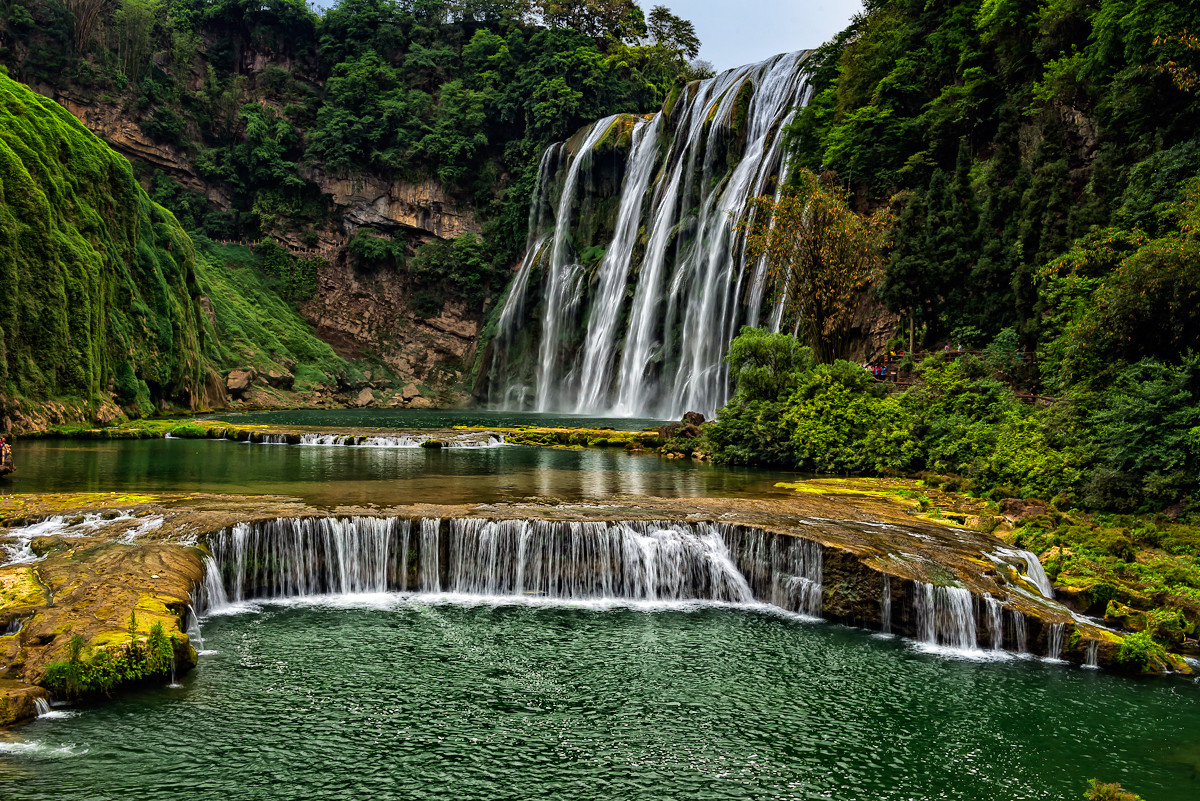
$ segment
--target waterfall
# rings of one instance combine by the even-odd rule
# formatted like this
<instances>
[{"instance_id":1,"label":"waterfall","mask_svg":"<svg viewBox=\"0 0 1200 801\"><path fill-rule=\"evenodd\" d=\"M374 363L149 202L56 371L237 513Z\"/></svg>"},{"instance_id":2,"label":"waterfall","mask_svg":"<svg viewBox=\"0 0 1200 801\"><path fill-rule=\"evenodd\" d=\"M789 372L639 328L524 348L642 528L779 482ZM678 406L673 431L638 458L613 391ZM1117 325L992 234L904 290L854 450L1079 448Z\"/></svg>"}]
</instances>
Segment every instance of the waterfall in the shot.
<instances>
[{"instance_id":1,"label":"waterfall","mask_svg":"<svg viewBox=\"0 0 1200 801\"><path fill-rule=\"evenodd\" d=\"M46 699L39 697L34 699L34 701L37 717L46 717L52 715L52 710Z\"/></svg>"},{"instance_id":2,"label":"waterfall","mask_svg":"<svg viewBox=\"0 0 1200 801\"><path fill-rule=\"evenodd\" d=\"M883 582L881 600L881 633L886 634L891 634L891 578L889 574L883 574L882 581Z\"/></svg>"},{"instance_id":3,"label":"waterfall","mask_svg":"<svg viewBox=\"0 0 1200 801\"><path fill-rule=\"evenodd\" d=\"M198 616L194 607L190 603L187 607L186 620L186 633L190 642L197 652L204 650L204 641L200 629Z\"/></svg>"},{"instance_id":4,"label":"waterfall","mask_svg":"<svg viewBox=\"0 0 1200 801\"><path fill-rule=\"evenodd\" d=\"M972 650L976 648L976 626L972 594L966 588L937 586L921 582L915 582L914 598L916 607L917 627L920 640L931 645L943 645L962 650Z\"/></svg>"},{"instance_id":5,"label":"waterfall","mask_svg":"<svg viewBox=\"0 0 1200 801\"><path fill-rule=\"evenodd\" d=\"M752 602L754 596L732 561L720 535L703 527L683 527L671 524L560 523L536 520L508 521L452 520L450 527L450 559L448 581L451 592L475 595L529 595L571 599L602 599L667 600L704 599L734 602Z\"/></svg>"},{"instance_id":6,"label":"waterfall","mask_svg":"<svg viewBox=\"0 0 1200 801\"><path fill-rule=\"evenodd\" d=\"M420 556L417 588L425 592L441 592L440 563L440 520L435 518L427 518L420 521L420 537L419 552Z\"/></svg>"},{"instance_id":7,"label":"waterfall","mask_svg":"<svg viewBox=\"0 0 1200 801\"><path fill-rule=\"evenodd\" d=\"M765 265L746 263L743 237L736 229L752 196L777 194L783 167L782 130L810 94L803 70L808 51L778 56L691 84L650 119L619 115L598 121L568 143L553 146L543 154L531 207L527 250L500 311L489 376L488 401L502 407L670 419L692 409L711 415L728 397L728 374L723 359L729 342L743 324L756 323L767 300ZM522 358L519 344L527 327L536 330L536 358ZM537 292L533 327L525 310ZM531 276L541 269L541 287L531 287ZM598 266L583 264L603 248ZM609 152L627 151L623 164ZM619 171L619 181L606 179L613 168Z\"/></svg>"},{"instance_id":8,"label":"waterfall","mask_svg":"<svg viewBox=\"0 0 1200 801\"><path fill-rule=\"evenodd\" d=\"M633 144L622 192L616 229L600 266L594 301L596 310L620 308L625 293L644 200L658 150L658 132L661 126L660 117L655 117L654 122L637 124L633 133ZM594 313L590 317L583 349L581 381L575 411L581 413L594 412L607 408L610 402L608 397L619 318L616 314Z\"/></svg>"},{"instance_id":9,"label":"waterfall","mask_svg":"<svg viewBox=\"0 0 1200 801\"><path fill-rule=\"evenodd\" d=\"M307 433L299 436L299 444L306 446L350 446L364 448L394 448L398 449L419 448L431 439L437 439L444 448L484 448L497 447L506 443L501 434L488 434L485 439L476 433L458 434L444 438L430 435L360 436Z\"/></svg>"},{"instance_id":10,"label":"waterfall","mask_svg":"<svg viewBox=\"0 0 1200 801\"><path fill-rule=\"evenodd\" d=\"M1016 647L1018 653L1024 654L1028 653L1025 617L1019 610L1010 610L1013 628L1013 637Z\"/></svg>"},{"instance_id":11,"label":"waterfall","mask_svg":"<svg viewBox=\"0 0 1200 801\"><path fill-rule=\"evenodd\" d=\"M1048 625L1047 632L1047 648L1046 659L1054 661L1061 661L1063 650L1064 635L1066 623L1054 623Z\"/></svg>"},{"instance_id":12,"label":"waterfall","mask_svg":"<svg viewBox=\"0 0 1200 801\"><path fill-rule=\"evenodd\" d=\"M583 266L576 260L567 225L574 203L581 172L591 168L596 144L617 122L616 115L600 120L589 129L575 158L571 161L556 214L556 231L552 243L549 263L545 269L543 326L537 364L537 412L552 411L559 403L560 384L571 382L573 373L563 374L558 342L564 330L573 327L581 298Z\"/></svg>"},{"instance_id":13,"label":"waterfall","mask_svg":"<svg viewBox=\"0 0 1200 801\"><path fill-rule=\"evenodd\" d=\"M1028 550L1018 550L1015 554L1026 562L1026 576L1038 589L1043 596L1048 599L1054 599L1053 585L1036 555Z\"/></svg>"},{"instance_id":14,"label":"waterfall","mask_svg":"<svg viewBox=\"0 0 1200 801\"><path fill-rule=\"evenodd\" d=\"M822 549L816 542L723 524L662 522L586 522L425 518L415 522L392 518L355 517L282 519L233 526L209 537L213 556L206 560L203 609L214 609L244 600L387 591L446 592L463 595L654 601L708 600L735 603L765 602L813 617L821 613Z\"/></svg>"},{"instance_id":15,"label":"waterfall","mask_svg":"<svg viewBox=\"0 0 1200 801\"><path fill-rule=\"evenodd\" d=\"M221 587L208 590L208 602L213 608L258 597L291 597L335 593L383 592L388 590L394 566L388 555L399 551L399 540L408 537L410 525L407 519L356 517L346 519L330 518L279 519L251 525L240 523L211 537L209 543L213 554L205 584L207 588L218 582L213 573L221 577Z\"/></svg>"},{"instance_id":16,"label":"waterfall","mask_svg":"<svg viewBox=\"0 0 1200 801\"><path fill-rule=\"evenodd\" d=\"M229 606L229 600L223 584L220 567L212 556L205 556L204 561L204 578L197 595L197 607L202 615L211 610Z\"/></svg>"},{"instance_id":17,"label":"waterfall","mask_svg":"<svg viewBox=\"0 0 1200 801\"><path fill-rule=\"evenodd\" d=\"M1047 575L1036 554L1026 550L1001 547L996 549L988 555L991 560L1000 565L1010 566L1009 559L1017 559L1025 564L1024 578L1039 591L1043 597L1053 600L1055 596L1052 583Z\"/></svg>"},{"instance_id":18,"label":"waterfall","mask_svg":"<svg viewBox=\"0 0 1200 801\"><path fill-rule=\"evenodd\" d=\"M790 537L770 536L761 531L734 529L727 533L731 552L737 555L738 566L755 598L784 609L815 617L820 616L822 609L823 556L821 545L813 541Z\"/></svg>"},{"instance_id":19,"label":"waterfall","mask_svg":"<svg viewBox=\"0 0 1200 801\"><path fill-rule=\"evenodd\" d=\"M1003 608L1000 601L988 594L985 598L988 617L988 625L990 630L992 650L997 651L1003 650Z\"/></svg>"}]
</instances>

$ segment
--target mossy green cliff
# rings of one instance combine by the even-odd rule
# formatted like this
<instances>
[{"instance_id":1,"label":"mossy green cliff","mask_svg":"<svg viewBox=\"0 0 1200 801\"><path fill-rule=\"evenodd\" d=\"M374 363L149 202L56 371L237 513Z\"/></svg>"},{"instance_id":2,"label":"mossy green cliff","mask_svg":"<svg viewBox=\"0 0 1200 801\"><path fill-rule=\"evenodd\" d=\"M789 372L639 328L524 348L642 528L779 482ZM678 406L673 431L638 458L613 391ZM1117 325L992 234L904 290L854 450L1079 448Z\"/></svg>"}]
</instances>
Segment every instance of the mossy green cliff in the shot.
<instances>
[{"instance_id":1,"label":"mossy green cliff","mask_svg":"<svg viewBox=\"0 0 1200 801\"><path fill-rule=\"evenodd\" d=\"M102 143L61 106L0 75L0 286L0 403L10 416L26 402L63 399L91 412L109 397L146 411L165 401L192 407L202 406L206 372L201 353L205 338L192 244L171 214L151 201L134 179L129 163Z\"/></svg>"}]
</instances>

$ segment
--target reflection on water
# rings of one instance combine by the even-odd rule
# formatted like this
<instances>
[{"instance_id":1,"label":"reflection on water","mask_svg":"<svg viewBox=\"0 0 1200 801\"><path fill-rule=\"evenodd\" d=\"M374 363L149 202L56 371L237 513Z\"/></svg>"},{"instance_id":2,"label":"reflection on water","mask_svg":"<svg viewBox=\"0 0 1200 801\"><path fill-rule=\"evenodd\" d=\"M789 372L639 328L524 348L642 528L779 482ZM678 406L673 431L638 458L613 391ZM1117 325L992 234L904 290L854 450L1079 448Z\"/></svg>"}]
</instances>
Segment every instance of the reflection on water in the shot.
<instances>
[{"instance_id":1,"label":"reflection on water","mask_svg":"<svg viewBox=\"0 0 1200 801\"><path fill-rule=\"evenodd\" d=\"M15 446L18 471L0 486L2 493L102 491L137 492L214 492L292 495L322 507L341 504L490 503L545 496L569 502L600 501L619 494L670 497L719 496L761 496L787 494L773 486L776 481L794 479L794 474L757 470L723 468L686 460L667 460L653 454L631 454L619 449L566 450L513 446L485 449L393 449L249 444L207 440L168 439L136 441L23 441Z\"/></svg>"}]
</instances>

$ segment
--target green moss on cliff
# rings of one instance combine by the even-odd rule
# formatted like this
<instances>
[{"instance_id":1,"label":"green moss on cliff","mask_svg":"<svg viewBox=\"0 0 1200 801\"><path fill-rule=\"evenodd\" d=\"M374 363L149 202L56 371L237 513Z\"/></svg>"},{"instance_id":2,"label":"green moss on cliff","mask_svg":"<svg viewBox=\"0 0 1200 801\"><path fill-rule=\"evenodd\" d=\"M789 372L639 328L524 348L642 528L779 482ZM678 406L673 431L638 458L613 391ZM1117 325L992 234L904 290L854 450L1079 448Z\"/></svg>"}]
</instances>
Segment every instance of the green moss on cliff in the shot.
<instances>
[{"instance_id":1,"label":"green moss on cliff","mask_svg":"<svg viewBox=\"0 0 1200 801\"><path fill-rule=\"evenodd\" d=\"M328 383L352 370L346 361L339 357L329 344L319 339L309 324L268 285L257 265L257 257L244 247L235 245L222 245L200 237L197 241L196 269L199 285L210 307L217 334L208 343L204 354L222 369L251 365L263 372L277 366L291 370L296 376L296 389L309 389L315 385Z\"/></svg>"},{"instance_id":2,"label":"green moss on cliff","mask_svg":"<svg viewBox=\"0 0 1200 801\"><path fill-rule=\"evenodd\" d=\"M54 397L77 398L90 405L108 399L111 390L124 406L146 413L162 400L190 403L203 381L202 331L196 299L199 294L192 245L171 214L150 201L134 179L129 163L102 143L63 108L6 77L0 75L0 287L0 392L4 406Z\"/></svg>"}]
</instances>

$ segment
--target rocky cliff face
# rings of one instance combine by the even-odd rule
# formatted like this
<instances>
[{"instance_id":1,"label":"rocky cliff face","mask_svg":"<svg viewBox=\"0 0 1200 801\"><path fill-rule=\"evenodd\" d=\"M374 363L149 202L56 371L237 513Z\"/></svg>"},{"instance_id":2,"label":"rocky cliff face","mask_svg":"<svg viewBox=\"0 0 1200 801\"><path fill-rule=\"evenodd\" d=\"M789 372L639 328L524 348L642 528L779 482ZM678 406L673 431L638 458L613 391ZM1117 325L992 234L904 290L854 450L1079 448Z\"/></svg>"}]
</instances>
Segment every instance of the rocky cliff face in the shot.
<instances>
[{"instance_id":1,"label":"rocky cliff face","mask_svg":"<svg viewBox=\"0 0 1200 801\"><path fill-rule=\"evenodd\" d=\"M467 233L480 233L480 228L472 212L459 207L440 184L431 180L415 183L386 179L370 174L344 177L331 176L314 169L308 175L340 210L345 227L370 226L386 230L403 229L418 234L448 239Z\"/></svg>"},{"instance_id":2,"label":"rocky cliff face","mask_svg":"<svg viewBox=\"0 0 1200 801\"><path fill-rule=\"evenodd\" d=\"M360 358L367 352L377 355L402 379L435 387L459 383L473 358L481 325L480 320L460 303L447 302L438 316L422 320L407 308L412 289L404 276L392 270L356 271L343 256L321 270L318 280L318 294L301 311L312 322L321 338L332 344L344 359Z\"/></svg>"},{"instance_id":3,"label":"rocky cliff face","mask_svg":"<svg viewBox=\"0 0 1200 801\"><path fill-rule=\"evenodd\" d=\"M481 231L473 211L461 207L439 183L429 180L417 183L386 179L377 175L333 176L314 169L303 176L316 184L335 208L341 224L317 233L329 265L321 269L317 296L302 309L302 313L343 357L356 360L369 353L379 357L395 372L402 385L414 383L436 388L458 383L472 360L482 320L460 303L448 302L437 317L422 320L407 309L412 289L406 277L393 271L356 271L350 264L345 251L351 234L361 226L408 233L418 239L449 238ZM220 209L230 208L229 194L222 186L203 180L181 150L154 142L141 129L129 111L119 106L60 92L55 97L73 115L124 157L162 170L188 189L202 193ZM305 247L293 236L284 236L283 241L292 248Z\"/></svg>"}]
</instances>

